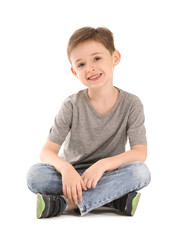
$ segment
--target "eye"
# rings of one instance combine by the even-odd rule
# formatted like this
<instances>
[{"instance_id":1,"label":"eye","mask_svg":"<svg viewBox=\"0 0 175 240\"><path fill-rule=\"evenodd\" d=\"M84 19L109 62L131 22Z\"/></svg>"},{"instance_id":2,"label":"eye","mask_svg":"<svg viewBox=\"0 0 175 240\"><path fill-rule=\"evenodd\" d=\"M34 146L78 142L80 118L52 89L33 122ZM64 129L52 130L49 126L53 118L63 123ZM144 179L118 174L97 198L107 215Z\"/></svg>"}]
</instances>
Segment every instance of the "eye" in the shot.
<instances>
[{"instance_id":1,"label":"eye","mask_svg":"<svg viewBox=\"0 0 175 240\"><path fill-rule=\"evenodd\" d=\"M95 61L99 61L101 58L99 57L95 57Z\"/></svg>"},{"instance_id":2,"label":"eye","mask_svg":"<svg viewBox=\"0 0 175 240\"><path fill-rule=\"evenodd\" d=\"M78 68L80 68L84 66L85 64L84 63L80 63L78 66Z\"/></svg>"}]
</instances>

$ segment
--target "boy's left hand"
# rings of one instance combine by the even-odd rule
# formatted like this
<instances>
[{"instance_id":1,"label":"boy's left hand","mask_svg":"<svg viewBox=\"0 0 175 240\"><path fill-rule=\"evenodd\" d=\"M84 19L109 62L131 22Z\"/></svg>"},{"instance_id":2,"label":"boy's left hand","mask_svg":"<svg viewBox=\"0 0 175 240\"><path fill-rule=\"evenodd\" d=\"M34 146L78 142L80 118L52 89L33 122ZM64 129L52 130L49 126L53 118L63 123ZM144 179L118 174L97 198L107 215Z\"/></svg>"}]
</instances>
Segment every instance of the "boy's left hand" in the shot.
<instances>
[{"instance_id":1,"label":"boy's left hand","mask_svg":"<svg viewBox=\"0 0 175 240\"><path fill-rule=\"evenodd\" d=\"M86 170L82 175L83 176L81 176L84 183L87 188L95 188L98 182L102 176L105 171L104 172L104 167L102 161L99 161L95 163Z\"/></svg>"}]
</instances>

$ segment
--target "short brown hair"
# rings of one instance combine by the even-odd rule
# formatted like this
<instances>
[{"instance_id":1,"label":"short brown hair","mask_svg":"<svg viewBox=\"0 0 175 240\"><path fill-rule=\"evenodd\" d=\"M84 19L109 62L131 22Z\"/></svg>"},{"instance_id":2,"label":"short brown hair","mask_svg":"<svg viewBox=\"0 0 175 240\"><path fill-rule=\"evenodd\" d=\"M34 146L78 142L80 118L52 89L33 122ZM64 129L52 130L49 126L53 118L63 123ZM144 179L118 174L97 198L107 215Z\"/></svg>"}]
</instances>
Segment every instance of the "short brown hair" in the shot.
<instances>
[{"instance_id":1,"label":"short brown hair","mask_svg":"<svg viewBox=\"0 0 175 240\"><path fill-rule=\"evenodd\" d=\"M113 33L108 29L104 27L93 28L91 27L84 27L75 31L70 38L68 43L67 50L67 55L70 62L70 58L71 52L78 44L87 40L93 40L102 43L109 51L112 54L115 50L113 35Z\"/></svg>"}]
</instances>

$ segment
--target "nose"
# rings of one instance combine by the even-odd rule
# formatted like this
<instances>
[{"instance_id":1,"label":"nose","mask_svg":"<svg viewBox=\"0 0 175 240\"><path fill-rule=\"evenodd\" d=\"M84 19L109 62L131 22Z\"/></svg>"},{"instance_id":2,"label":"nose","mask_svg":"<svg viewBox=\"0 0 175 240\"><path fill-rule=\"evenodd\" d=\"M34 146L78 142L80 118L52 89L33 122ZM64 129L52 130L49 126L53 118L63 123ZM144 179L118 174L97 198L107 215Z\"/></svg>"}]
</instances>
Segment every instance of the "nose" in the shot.
<instances>
[{"instance_id":1,"label":"nose","mask_svg":"<svg viewBox=\"0 0 175 240\"><path fill-rule=\"evenodd\" d=\"M87 63L87 72L91 72L95 71L95 67L93 63L89 63L88 65Z\"/></svg>"}]
</instances>

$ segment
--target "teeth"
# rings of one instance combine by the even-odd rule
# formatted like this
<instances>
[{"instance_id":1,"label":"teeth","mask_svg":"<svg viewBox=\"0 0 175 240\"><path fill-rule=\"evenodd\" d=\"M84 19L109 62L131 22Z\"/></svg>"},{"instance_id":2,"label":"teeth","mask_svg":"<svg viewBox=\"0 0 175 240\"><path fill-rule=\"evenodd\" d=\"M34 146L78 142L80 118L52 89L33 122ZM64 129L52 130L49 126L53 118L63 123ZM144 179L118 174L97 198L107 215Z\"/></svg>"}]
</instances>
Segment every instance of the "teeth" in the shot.
<instances>
[{"instance_id":1,"label":"teeth","mask_svg":"<svg viewBox=\"0 0 175 240\"><path fill-rule=\"evenodd\" d=\"M94 79L98 77L102 75L101 74L97 74L99 75L96 75L92 77L88 78L91 79L89 80Z\"/></svg>"}]
</instances>

